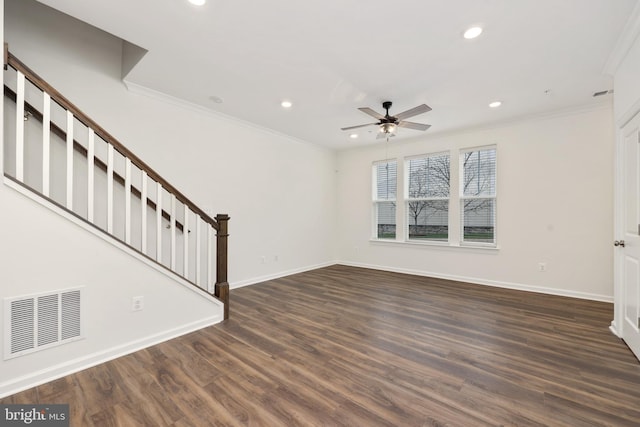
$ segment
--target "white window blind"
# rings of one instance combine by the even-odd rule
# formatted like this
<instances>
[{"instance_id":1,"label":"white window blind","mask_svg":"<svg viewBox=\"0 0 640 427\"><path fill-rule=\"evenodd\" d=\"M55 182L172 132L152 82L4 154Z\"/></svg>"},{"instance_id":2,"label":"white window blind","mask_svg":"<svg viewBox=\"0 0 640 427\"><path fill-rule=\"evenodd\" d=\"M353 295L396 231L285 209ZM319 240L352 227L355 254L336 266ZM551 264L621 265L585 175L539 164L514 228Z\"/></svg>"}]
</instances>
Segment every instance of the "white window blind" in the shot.
<instances>
[{"instance_id":1,"label":"white window blind","mask_svg":"<svg viewBox=\"0 0 640 427\"><path fill-rule=\"evenodd\" d=\"M448 153L440 153L411 158L406 161L406 183L405 206L407 217L407 240L429 241L448 241L448 229L450 182L450 157Z\"/></svg>"},{"instance_id":2,"label":"white window blind","mask_svg":"<svg viewBox=\"0 0 640 427\"><path fill-rule=\"evenodd\" d=\"M496 245L496 199L497 195L496 186L496 151L494 147L462 151L460 155L460 187L460 203L462 231L461 236L461 242L467 244Z\"/></svg>"},{"instance_id":3,"label":"white window blind","mask_svg":"<svg viewBox=\"0 0 640 427\"><path fill-rule=\"evenodd\" d=\"M397 182L397 161L388 161L378 162L373 165L373 207L374 211L375 237L379 239L396 239L396 204Z\"/></svg>"}]
</instances>

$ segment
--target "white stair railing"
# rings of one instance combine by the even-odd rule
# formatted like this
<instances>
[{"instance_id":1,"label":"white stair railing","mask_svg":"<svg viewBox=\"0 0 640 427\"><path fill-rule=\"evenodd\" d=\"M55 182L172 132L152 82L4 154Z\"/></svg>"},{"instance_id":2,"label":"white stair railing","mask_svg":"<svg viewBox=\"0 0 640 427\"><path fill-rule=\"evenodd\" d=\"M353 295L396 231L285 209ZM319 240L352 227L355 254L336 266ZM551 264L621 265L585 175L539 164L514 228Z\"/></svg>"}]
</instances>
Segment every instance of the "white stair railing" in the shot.
<instances>
[{"instance_id":1,"label":"white stair railing","mask_svg":"<svg viewBox=\"0 0 640 427\"><path fill-rule=\"evenodd\" d=\"M227 215L217 215L214 220L100 126L5 49L5 99L13 102L5 102L5 129L15 137L5 139L5 176L72 213L205 291L214 290L215 295L225 303L225 319L228 315L227 250ZM214 265L213 236L216 231L216 261Z\"/></svg>"}]
</instances>

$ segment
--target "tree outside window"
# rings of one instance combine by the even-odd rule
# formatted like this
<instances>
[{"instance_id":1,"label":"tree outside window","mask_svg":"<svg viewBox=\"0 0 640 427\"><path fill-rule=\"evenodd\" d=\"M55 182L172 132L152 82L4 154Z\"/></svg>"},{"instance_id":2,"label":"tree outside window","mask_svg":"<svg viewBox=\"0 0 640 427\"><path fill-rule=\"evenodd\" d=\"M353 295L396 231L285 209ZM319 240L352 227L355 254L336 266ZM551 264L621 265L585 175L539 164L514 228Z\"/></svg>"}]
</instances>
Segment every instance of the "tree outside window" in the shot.
<instances>
[{"instance_id":1,"label":"tree outside window","mask_svg":"<svg viewBox=\"0 0 640 427\"><path fill-rule=\"evenodd\" d=\"M461 203L462 243L496 244L495 226L496 220L496 148L491 148L460 152L461 174Z\"/></svg>"},{"instance_id":2,"label":"tree outside window","mask_svg":"<svg viewBox=\"0 0 640 427\"><path fill-rule=\"evenodd\" d=\"M448 241L448 226L450 183L450 158L449 153L428 155L410 159L406 161L407 175L407 198L406 202L407 216L407 235L409 240L423 240Z\"/></svg>"}]
</instances>

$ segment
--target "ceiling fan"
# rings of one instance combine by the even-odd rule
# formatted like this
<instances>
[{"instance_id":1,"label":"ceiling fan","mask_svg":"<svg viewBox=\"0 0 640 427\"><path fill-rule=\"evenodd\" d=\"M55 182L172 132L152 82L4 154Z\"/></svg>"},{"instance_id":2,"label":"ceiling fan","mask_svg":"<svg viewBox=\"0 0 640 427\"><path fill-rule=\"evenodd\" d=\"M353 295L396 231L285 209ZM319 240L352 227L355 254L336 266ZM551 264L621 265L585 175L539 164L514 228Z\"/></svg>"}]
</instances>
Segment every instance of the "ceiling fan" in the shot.
<instances>
[{"instance_id":1,"label":"ceiling fan","mask_svg":"<svg viewBox=\"0 0 640 427\"><path fill-rule=\"evenodd\" d=\"M422 131L426 131L431 125L405 121L404 119L428 112L432 110L428 105L422 104L411 109L405 111L394 116L390 116L389 109L392 105L392 101L386 101L381 104L386 111L385 116L367 107L357 108L361 111L377 119L378 123L371 123L360 125L341 128L343 131L355 129L374 125L379 126L379 131L377 139L395 136L395 132L398 127L402 127Z\"/></svg>"}]
</instances>

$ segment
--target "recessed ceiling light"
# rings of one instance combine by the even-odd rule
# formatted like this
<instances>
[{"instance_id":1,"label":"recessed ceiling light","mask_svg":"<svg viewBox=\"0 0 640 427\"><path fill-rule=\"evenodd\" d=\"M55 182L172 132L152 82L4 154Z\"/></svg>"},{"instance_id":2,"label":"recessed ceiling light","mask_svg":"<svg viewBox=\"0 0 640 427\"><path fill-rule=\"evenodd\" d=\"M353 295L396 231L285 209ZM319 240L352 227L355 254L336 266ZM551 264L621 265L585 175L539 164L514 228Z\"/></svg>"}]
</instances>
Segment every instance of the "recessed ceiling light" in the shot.
<instances>
[{"instance_id":1,"label":"recessed ceiling light","mask_svg":"<svg viewBox=\"0 0 640 427\"><path fill-rule=\"evenodd\" d=\"M292 107L292 102L287 100L285 100L281 102L281 105L282 107L287 109Z\"/></svg>"},{"instance_id":2,"label":"recessed ceiling light","mask_svg":"<svg viewBox=\"0 0 640 427\"><path fill-rule=\"evenodd\" d=\"M210 96L209 99L215 103L219 104L223 103L223 99L217 96Z\"/></svg>"},{"instance_id":3,"label":"recessed ceiling light","mask_svg":"<svg viewBox=\"0 0 640 427\"><path fill-rule=\"evenodd\" d=\"M189 0L190 3L197 6L201 6L205 4L206 2L206 0Z\"/></svg>"},{"instance_id":4,"label":"recessed ceiling light","mask_svg":"<svg viewBox=\"0 0 640 427\"><path fill-rule=\"evenodd\" d=\"M465 31L463 35L465 39L472 39L477 37L481 34L483 30L481 27L475 26L471 27Z\"/></svg>"},{"instance_id":5,"label":"recessed ceiling light","mask_svg":"<svg viewBox=\"0 0 640 427\"><path fill-rule=\"evenodd\" d=\"M489 107L494 108L500 107L502 103L501 101L494 101L489 104Z\"/></svg>"},{"instance_id":6,"label":"recessed ceiling light","mask_svg":"<svg viewBox=\"0 0 640 427\"><path fill-rule=\"evenodd\" d=\"M354 133L352 135L351 133L349 137L352 139L356 139L358 138L358 134Z\"/></svg>"}]
</instances>

